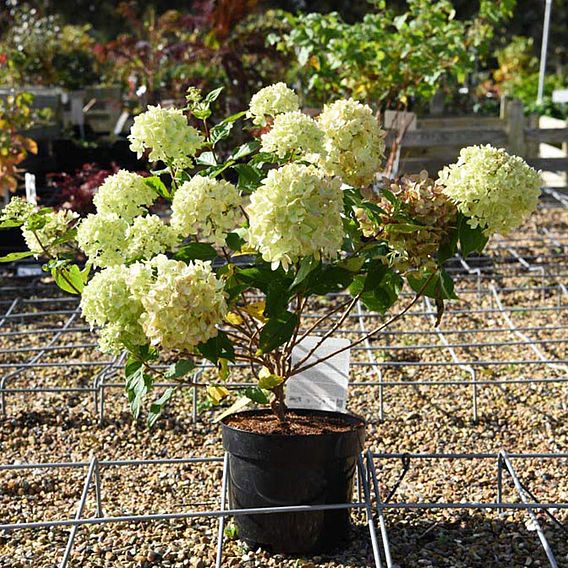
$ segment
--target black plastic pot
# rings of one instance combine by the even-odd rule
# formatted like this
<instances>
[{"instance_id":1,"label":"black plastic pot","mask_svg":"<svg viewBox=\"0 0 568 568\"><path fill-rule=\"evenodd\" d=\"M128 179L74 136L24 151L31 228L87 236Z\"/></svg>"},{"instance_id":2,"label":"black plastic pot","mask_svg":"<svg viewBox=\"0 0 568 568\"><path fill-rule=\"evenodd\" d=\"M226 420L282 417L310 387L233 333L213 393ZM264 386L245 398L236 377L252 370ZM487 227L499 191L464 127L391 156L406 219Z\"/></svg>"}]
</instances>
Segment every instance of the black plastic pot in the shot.
<instances>
[{"instance_id":1,"label":"black plastic pot","mask_svg":"<svg viewBox=\"0 0 568 568\"><path fill-rule=\"evenodd\" d=\"M365 424L362 418L344 414L306 410L294 411L306 415L326 415L340 418L356 426L352 431L314 435L281 435L252 433L222 424L223 444L229 455L229 505L232 509L345 503L351 501L358 457L362 450L365 437ZM350 526L349 509L324 511L241 515L235 517L240 538L253 548L261 547L275 553L316 553L336 547L348 538ZM242 414L269 414L268 410L253 410Z\"/></svg>"},{"instance_id":2,"label":"black plastic pot","mask_svg":"<svg viewBox=\"0 0 568 568\"><path fill-rule=\"evenodd\" d=\"M27 248L20 227L13 228L9 228L0 230L0 256L13 252L23 251Z\"/></svg>"}]
</instances>

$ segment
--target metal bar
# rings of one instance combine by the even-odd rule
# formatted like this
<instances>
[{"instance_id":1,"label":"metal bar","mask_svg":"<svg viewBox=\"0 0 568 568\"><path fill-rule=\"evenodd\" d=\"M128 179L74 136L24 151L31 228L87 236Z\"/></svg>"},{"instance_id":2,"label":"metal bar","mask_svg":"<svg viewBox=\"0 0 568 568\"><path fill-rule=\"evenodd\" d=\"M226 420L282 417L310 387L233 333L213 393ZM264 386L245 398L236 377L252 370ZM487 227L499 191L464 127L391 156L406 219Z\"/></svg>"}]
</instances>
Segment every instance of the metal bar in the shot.
<instances>
[{"instance_id":1,"label":"metal bar","mask_svg":"<svg viewBox=\"0 0 568 568\"><path fill-rule=\"evenodd\" d=\"M390 544L386 527L386 522L384 517L383 506L380 496L380 489L375 466L372 454L369 449L366 453L366 459L367 467L370 471L373 483L377 511L383 546L387 568L392 568L392 561L390 549Z\"/></svg>"},{"instance_id":2,"label":"metal bar","mask_svg":"<svg viewBox=\"0 0 568 568\"><path fill-rule=\"evenodd\" d=\"M99 467L98 461L95 461L95 469L94 473L95 483L95 492L97 507L97 516L100 517L104 516L102 505L101 480L100 472Z\"/></svg>"},{"instance_id":3,"label":"metal bar","mask_svg":"<svg viewBox=\"0 0 568 568\"><path fill-rule=\"evenodd\" d=\"M221 512L225 511L225 507L227 488L227 483L229 468L229 463L228 454L226 451L223 461L223 471L221 492L220 507ZM222 562L222 554L224 535L225 516L220 516L219 518L218 539L216 557L216 568L221 568Z\"/></svg>"},{"instance_id":4,"label":"metal bar","mask_svg":"<svg viewBox=\"0 0 568 568\"><path fill-rule=\"evenodd\" d=\"M87 498L90 485L96 466L96 459L94 456L90 462L89 469L88 469L79 503L75 516L75 520L80 520L84 509ZM72 525L63 557L59 566L61 568L66 568L73 546L77 530L79 525Z\"/></svg>"},{"instance_id":5,"label":"metal bar","mask_svg":"<svg viewBox=\"0 0 568 568\"><path fill-rule=\"evenodd\" d=\"M475 459L488 459L493 460L499 458L500 452L494 452L462 453L458 452L442 453L399 453L373 452L372 456L377 459L391 459L398 460L403 458L418 459ZM568 459L568 452L562 453L538 452L536 453L508 453L508 457L516 459Z\"/></svg>"},{"instance_id":6,"label":"metal bar","mask_svg":"<svg viewBox=\"0 0 568 568\"><path fill-rule=\"evenodd\" d=\"M549 35L552 0L545 0L545 9L541 50L539 68L539 77L536 104L541 104L543 100L547 58L547 54Z\"/></svg>"},{"instance_id":7,"label":"metal bar","mask_svg":"<svg viewBox=\"0 0 568 568\"><path fill-rule=\"evenodd\" d=\"M97 462L99 467L103 468L110 467L125 467L144 466L167 465L185 465L209 463L222 463L224 458L212 456L212 457L169 458L160 459L124 460L102 460ZM9 471L31 469L60 469L64 468L77 469L89 467L91 462L45 462L43 463L32 463L0 464L0 471Z\"/></svg>"},{"instance_id":8,"label":"metal bar","mask_svg":"<svg viewBox=\"0 0 568 568\"><path fill-rule=\"evenodd\" d=\"M359 454L357 461L357 469L361 484L363 489L366 507L365 506L367 523L369 530L375 566L377 568L382 568L382 563L373 519L371 502L370 497L370 491L367 478L365 475L366 470L363 464L362 456Z\"/></svg>"},{"instance_id":9,"label":"metal bar","mask_svg":"<svg viewBox=\"0 0 568 568\"><path fill-rule=\"evenodd\" d=\"M527 341L530 348L543 362L549 363L551 367L556 368L564 372L568 372L568 367L565 365L558 364L567 362L558 360L554 361L550 361L537 345L539 342L538 338L533 340L523 333L515 329L515 325L513 322L511 317L503 310L501 315L507 324L515 330L513 333L523 341ZM503 306L499 295L494 285L491 285L491 288L493 296L499 309L502 310Z\"/></svg>"},{"instance_id":10,"label":"metal bar","mask_svg":"<svg viewBox=\"0 0 568 568\"><path fill-rule=\"evenodd\" d=\"M377 361L373 351L376 347L371 346L368 336L364 341L364 348L367 352L368 361L374 369L376 374L377 374L379 386L379 419L383 422L385 418L384 403L384 384L382 370L379 366L376 366ZM358 320L361 333L366 336L368 332L364 324L363 311L361 303L358 299L356 306L358 315L360 316Z\"/></svg>"},{"instance_id":11,"label":"metal bar","mask_svg":"<svg viewBox=\"0 0 568 568\"><path fill-rule=\"evenodd\" d=\"M497 503L502 503L503 485L503 462L500 453L497 458ZM499 508L499 513L502 514L503 510Z\"/></svg>"},{"instance_id":12,"label":"metal bar","mask_svg":"<svg viewBox=\"0 0 568 568\"><path fill-rule=\"evenodd\" d=\"M454 363L458 365L458 367L463 369L470 374L472 385L472 404L473 418L474 422L478 422L478 414L477 383L477 378L476 371L470 366L465 364L460 360L455 351L450 345L441 329L437 325L435 329L439 338L441 343L447 348ZM431 303L429 298L425 296L424 301L428 311L433 311ZM436 317L431 314L430 319L436 323Z\"/></svg>"},{"instance_id":13,"label":"metal bar","mask_svg":"<svg viewBox=\"0 0 568 568\"><path fill-rule=\"evenodd\" d=\"M532 507L533 504L529 502L515 470L510 461L506 451L500 451L501 458L506 468L511 476L516 490L521 500L526 506L526 510L536 530L546 555L552 568L558 568L558 565L549 544Z\"/></svg>"},{"instance_id":14,"label":"metal bar","mask_svg":"<svg viewBox=\"0 0 568 568\"><path fill-rule=\"evenodd\" d=\"M287 513L353 509L367 509L368 503L364 502L353 502L351 503L343 503L319 505L300 505L280 507L268 507L240 509L226 509L222 511L192 511L173 513L134 515L126 515L110 517L100 517L46 521L5 524L0 524L0 530L9 530L43 528L55 527L91 525L126 522L146 522L158 520L171 520L195 518L201 517L206 518L217 518L221 516L235 516L256 514ZM542 508L547 505L537 505Z\"/></svg>"},{"instance_id":15,"label":"metal bar","mask_svg":"<svg viewBox=\"0 0 568 568\"><path fill-rule=\"evenodd\" d=\"M6 416L6 404L5 397L3 392L6 386L7 381L21 373L26 367L20 365L20 368L15 370L0 378L0 393L2 393L2 397L0 399L2 403L2 407L0 409L0 414ZM70 316L67 320L62 329L64 329L70 326L78 315L78 308L72 312ZM45 351L41 351L26 363L35 365L43 355ZM59 339L61 334L57 332L52 339L48 342L47 347L53 346ZM0 364L0 368L4 366Z\"/></svg>"}]
</instances>

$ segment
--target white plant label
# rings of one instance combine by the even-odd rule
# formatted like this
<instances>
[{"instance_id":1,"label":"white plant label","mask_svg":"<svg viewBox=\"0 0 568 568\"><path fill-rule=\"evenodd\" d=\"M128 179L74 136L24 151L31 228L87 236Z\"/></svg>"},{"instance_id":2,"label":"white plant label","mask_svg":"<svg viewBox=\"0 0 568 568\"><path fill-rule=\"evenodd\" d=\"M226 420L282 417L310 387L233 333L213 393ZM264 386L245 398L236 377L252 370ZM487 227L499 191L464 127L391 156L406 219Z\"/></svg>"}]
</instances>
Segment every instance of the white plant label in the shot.
<instances>
[{"instance_id":1,"label":"white plant label","mask_svg":"<svg viewBox=\"0 0 568 568\"><path fill-rule=\"evenodd\" d=\"M17 265L16 270L16 277L27 277L40 276L46 273L42 269L41 265L37 264L33 264L29 265Z\"/></svg>"},{"instance_id":2,"label":"white plant label","mask_svg":"<svg viewBox=\"0 0 568 568\"><path fill-rule=\"evenodd\" d=\"M30 203L37 205L36 183L36 179L34 174L29 173L25 173L24 177L25 181L26 200Z\"/></svg>"},{"instance_id":3,"label":"white plant label","mask_svg":"<svg viewBox=\"0 0 568 568\"><path fill-rule=\"evenodd\" d=\"M286 405L290 408L300 408L344 412L346 408L349 376L350 350L346 349L340 353L290 378L286 384ZM350 345L349 340L345 339L328 338L317 347L312 355L301 366L309 364ZM292 350L292 361L294 365L300 361L321 341L322 337L308 336Z\"/></svg>"}]
</instances>

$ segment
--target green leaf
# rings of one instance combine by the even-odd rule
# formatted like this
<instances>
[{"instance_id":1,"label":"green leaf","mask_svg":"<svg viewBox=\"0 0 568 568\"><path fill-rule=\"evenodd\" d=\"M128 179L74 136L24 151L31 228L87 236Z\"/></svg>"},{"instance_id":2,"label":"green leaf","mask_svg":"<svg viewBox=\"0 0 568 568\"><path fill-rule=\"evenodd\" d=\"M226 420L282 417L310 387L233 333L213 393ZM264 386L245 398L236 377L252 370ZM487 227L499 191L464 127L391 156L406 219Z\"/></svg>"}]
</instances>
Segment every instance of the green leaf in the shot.
<instances>
[{"instance_id":1,"label":"green leaf","mask_svg":"<svg viewBox=\"0 0 568 568\"><path fill-rule=\"evenodd\" d=\"M201 104L197 107L196 107L192 110L192 114L199 120L205 120L210 117L212 113L208 105Z\"/></svg>"},{"instance_id":2,"label":"green leaf","mask_svg":"<svg viewBox=\"0 0 568 568\"><path fill-rule=\"evenodd\" d=\"M288 287L292 280L292 278L287 276L284 270L280 266L276 271L271 269L270 265L264 263L256 266L245 268L238 268L236 275L239 281L250 286L258 289L266 293L269 287L273 282L278 281L282 282L283 287Z\"/></svg>"},{"instance_id":3,"label":"green leaf","mask_svg":"<svg viewBox=\"0 0 568 568\"><path fill-rule=\"evenodd\" d=\"M211 150L206 152L202 152L196 159L196 163L200 165L213 166L217 166L218 164L215 154Z\"/></svg>"},{"instance_id":4,"label":"green leaf","mask_svg":"<svg viewBox=\"0 0 568 568\"><path fill-rule=\"evenodd\" d=\"M158 358L159 354L157 349L148 344L144 345L138 345L130 347L129 348L131 355L128 362L149 362L154 361Z\"/></svg>"},{"instance_id":5,"label":"green leaf","mask_svg":"<svg viewBox=\"0 0 568 568\"><path fill-rule=\"evenodd\" d=\"M261 388L257 387L247 387L244 392L245 396L252 401L258 404L268 404L269 400L266 394Z\"/></svg>"},{"instance_id":6,"label":"green leaf","mask_svg":"<svg viewBox=\"0 0 568 568\"><path fill-rule=\"evenodd\" d=\"M277 315L283 312L285 312L291 297L290 290L288 286L288 280L275 280L270 282L266 291L266 297L264 315L269 318Z\"/></svg>"},{"instance_id":7,"label":"green leaf","mask_svg":"<svg viewBox=\"0 0 568 568\"><path fill-rule=\"evenodd\" d=\"M369 310L378 312L383 314L395 303L399 296L403 285L403 280L398 274L378 260L371 262L366 274L356 276L349 290L352 295L356 295L361 294L360 300Z\"/></svg>"},{"instance_id":8,"label":"green leaf","mask_svg":"<svg viewBox=\"0 0 568 568\"><path fill-rule=\"evenodd\" d=\"M409 234L425 228L421 225L409 223L394 223L385 225L385 230L386 230L392 233L400 233Z\"/></svg>"},{"instance_id":9,"label":"green leaf","mask_svg":"<svg viewBox=\"0 0 568 568\"><path fill-rule=\"evenodd\" d=\"M471 228L468 222L468 218L461 215L458 224L458 231L461 253L465 259L470 254L474 252L481 253L489 239L484 233L481 227Z\"/></svg>"},{"instance_id":10,"label":"green leaf","mask_svg":"<svg viewBox=\"0 0 568 568\"><path fill-rule=\"evenodd\" d=\"M260 333L259 340L259 349L261 353L268 353L288 341L292 336L296 327L299 323L299 317L294 313L287 311L274 317L271 317L263 327Z\"/></svg>"},{"instance_id":11,"label":"green leaf","mask_svg":"<svg viewBox=\"0 0 568 568\"><path fill-rule=\"evenodd\" d=\"M224 529L224 536L229 540L237 540L239 534L238 527L235 523L231 523L227 525L226 525Z\"/></svg>"},{"instance_id":12,"label":"green leaf","mask_svg":"<svg viewBox=\"0 0 568 568\"><path fill-rule=\"evenodd\" d=\"M28 251L23 251L21 252L17 252L9 253L9 254L2 257L0 257L0 263L12 262L15 261L32 256L33 254L32 252Z\"/></svg>"},{"instance_id":13,"label":"green leaf","mask_svg":"<svg viewBox=\"0 0 568 568\"><path fill-rule=\"evenodd\" d=\"M209 93L208 94L204 99L204 103L210 104L216 100L220 95L224 88L225 87L220 87L216 89L215 89Z\"/></svg>"},{"instance_id":14,"label":"green leaf","mask_svg":"<svg viewBox=\"0 0 568 568\"><path fill-rule=\"evenodd\" d=\"M260 147L260 141L256 140L252 140L241 145L230 155L230 159L232 159L236 161L240 159L249 155L255 151Z\"/></svg>"},{"instance_id":15,"label":"green leaf","mask_svg":"<svg viewBox=\"0 0 568 568\"><path fill-rule=\"evenodd\" d=\"M169 402L175 390L171 387L168 387L164 392L161 397L152 403L149 410L147 421L148 428L152 428L162 413L164 409Z\"/></svg>"},{"instance_id":16,"label":"green leaf","mask_svg":"<svg viewBox=\"0 0 568 568\"><path fill-rule=\"evenodd\" d=\"M212 245L205 243L190 242L179 249L175 254L173 259L189 262L195 260L212 260L217 257L217 252Z\"/></svg>"},{"instance_id":17,"label":"green leaf","mask_svg":"<svg viewBox=\"0 0 568 568\"><path fill-rule=\"evenodd\" d=\"M311 274L309 287L308 290L312 293L322 295L329 293L339 292L349 287L354 277L354 272L338 266L322 266L322 271L315 271Z\"/></svg>"},{"instance_id":18,"label":"green leaf","mask_svg":"<svg viewBox=\"0 0 568 568\"><path fill-rule=\"evenodd\" d=\"M223 120L223 122L234 122L241 118L241 117L245 116L247 111L240 111L238 112L233 114Z\"/></svg>"},{"instance_id":19,"label":"green leaf","mask_svg":"<svg viewBox=\"0 0 568 568\"><path fill-rule=\"evenodd\" d=\"M81 271L77 265L70 265L61 267L53 268L51 272L57 286L64 291L73 294L81 294L83 290L88 275Z\"/></svg>"},{"instance_id":20,"label":"green leaf","mask_svg":"<svg viewBox=\"0 0 568 568\"><path fill-rule=\"evenodd\" d=\"M235 252L239 252L244 244L246 243L245 239L237 232L233 231L235 232L228 233L226 237L226 243L229 248Z\"/></svg>"},{"instance_id":21,"label":"green leaf","mask_svg":"<svg viewBox=\"0 0 568 568\"><path fill-rule=\"evenodd\" d=\"M436 299L457 299L454 289L454 284L449 274L444 269L440 269L434 272L411 273L407 275L407 280L411 288L418 293L422 290L422 294L428 297Z\"/></svg>"},{"instance_id":22,"label":"green leaf","mask_svg":"<svg viewBox=\"0 0 568 568\"><path fill-rule=\"evenodd\" d=\"M228 137L234 125L234 122L229 122L223 121L217 125L212 128L210 132L210 140L212 145L214 145L218 142Z\"/></svg>"},{"instance_id":23,"label":"green leaf","mask_svg":"<svg viewBox=\"0 0 568 568\"><path fill-rule=\"evenodd\" d=\"M309 256L302 259L299 269L294 280L290 286L290 289L292 289L296 286L302 283L315 269L319 267L321 263L312 256Z\"/></svg>"},{"instance_id":24,"label":"green leaf","mask_svg":"<svg viewBox=\"0 0 568 568\"><path fill-rule=\"evenodd\" d=\"M279 376L275 374L268 373L260 376L258 385L260 389L271 390L283 383L284 381L283 377Z\"/></svg>"},{"instance_id":25,"label":"green leaf","mask_svg":"<svg viewBox=\"0 0 568 568\"><path fill-rule=\"evenodd\" d=\"M237 186L241 189L250 192L254 191L261 185L263 178L263 172L256 168L247 164L238 164L233 166L233 168L238 174L238 179Z\"/></svg>"},{"instance_id":26,"label":"green leaf","mask_svg":"<svg viewBox=\"0 0 568 568\"><path fill-rule=\"evenodd\" d=\"M195 369L195 364L192 360L188 359L181 359L170 365L168 369L165 374L165 378L170 379L175 379L180 378L186 375Z\"/></svg>"},{"instance_id":27,"label":"green leaf","mask_svg":"<svg viewBox=\"0 0 568 568\"><path fill-rule=\"evenodd\" d=\"M442 264L451 258L454 257L457 251L458 237L459 237L457 228L453 230L448 239L444 240L440 245L438 250L437 257L439 263Z\"/></svg>"},{"instance_id":28,"label":"green leaf","mask_svg":"<svg viewBox=\"0 0 568 568\"><path fill-rule=\"evenodd\" d=\"M347 270L351 272L358 273L361 269L365 261L365 257L361 256L351 256L340 260L336 265Z\"/></svg>"},{"instance_id":29,"label":"green leaf","mask_svg":"<svg viewBox=\"0 0 568 568\"><path fill-rule=\"evenodd\" d=\"M148 177L144 178L144 183L157 192L158 195L167 199L171 198L170 193L165 185L158 176Z\"/></svg>"},{"instance_id":30,"label":"green leaf","mask_svg":"<svg viewBox=\"0 0 568 568\"><path fill-rule=\"evenodd\" d=\"M202 343L197 346L198 351L207 359L216 365L221 358L234 362L235 358L235 353L233 345L227 334L219 330L217 336L210 339L206 342Z\"/></svg>"},{"instance_id":31,"label":"green leaf","mask_svg":"<svg viewBox=\"0 0 568 568\"><path fill-rule=\"evenodd\" d=\"M0 229L2 229L13 228L22 226L24 223L20 221L10 220L6 220L1 222L0 223Z\"/></svg>"},{"instance_id":32,"label":"green leaf","mask_svg":"<svg viewBox=\"0 0 568 568\"><path fill-rule=\"evenodd\" d=\"M139 361L129 361L125 367L125 386L132 414L136 420L139 416L143 399L152 387L152 378L144 372L143 364Z\"/></svg>"}]
</instances>

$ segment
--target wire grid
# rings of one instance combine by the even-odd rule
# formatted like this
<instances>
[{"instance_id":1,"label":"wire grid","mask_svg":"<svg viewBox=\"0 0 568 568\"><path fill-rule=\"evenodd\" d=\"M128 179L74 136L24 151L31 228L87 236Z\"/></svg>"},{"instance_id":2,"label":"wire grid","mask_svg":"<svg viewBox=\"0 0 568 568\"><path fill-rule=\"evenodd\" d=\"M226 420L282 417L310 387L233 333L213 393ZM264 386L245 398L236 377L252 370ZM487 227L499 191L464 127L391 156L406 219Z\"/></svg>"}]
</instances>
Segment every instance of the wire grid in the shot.
<instances>
[{"instance_id":1,"label":"wire grid","mask_svg":"<svg viewBox=\"0 0 568 568\"><path fill-rule=\"evenodd\" d=\"M230 509L226 507L228 495L229 463L228 454L223 457L203 457L179 459L113 461L99 461L93 456L89 462L71 462L24 464L0 465L0 471L74 469L87 469L81 494L73 518L0 524L0 531L70 527L68 539L59 564L59 568L66 568L70 559L77 532L81 526L106 524L111 523L146 522L202 518L219 519L215 568L222 568L225 519L229 516L234 517L253 514L318 512L343 509L364 511L371 541L375 566L382 568L380 551L373 514L372 491L370 483L371 478L362 455L357 460L357 500L343 503L253 508L245 509ZM105 468L122 468L142 466L146 468L167 465L219 464L223 465L222 481L219 500L217 508L166 513L154 513L104 516L104 494L101 479L101 470ZM86 505L92 487L94 489L95 503L95 515L85 516Z\"/></svg>"},{"instance_id":2,"label":"wire grid","mask_svg":"<svg viewBox=\"0 0 568 568\"><path fill-rule=\"evenodd\" d=\"M485 257L455 258L450 267L458 282L457 293L463 299L448 306L442 326L434 327L436 309L427 298L408 313L400 323L378 333L372 338L352 348L353 368L361 371L351 385L355 387L379 387L380 419L386 418L385 396L391 388L462 386L471 389L471 410L474 421L479 417L479 388L525 383L565 383L568 379L568 360L564 348L568 340L563 335L567 328L568 290L564 282L568 272L568 236L545 228L518 236L493 239ZM125 388L120 372L124 358L103 356L97 351L95 338L80 316L76 298L58 295L54 288L34 286L35 297L21 297L30 290L13 282L1 288L0 341L10 341L9 348L0 349L0 415L8 415L10 402L16 395L34 397L44 394L81 395L92 397L92 409L102 423L105 418L107 392ZM380 324L383 318L359 305L333 333L355 341ZM194 421L198 419L199 392L207 383L203 374L213 366L203 360L191 385L159 383L156 388L172 386L191 389ZM430 370L443 367L452 371L452 379L436 380L391 378L392 371ZM494 358L486 354L497 349L516 347L526 349L526 355ZM305 325L312 325L327 307L316 301L305 318ZM327 334L338 321L338 316L313 329L313 334ZM566 201L556 190L544 194L559 208L565 209ZM228 384L229 388L238 389L253 385L241 374L241 379ZM344 296L336 293L327 300L340 303ZM490 379L486 378L486 369L497 371ZM534 324L533 317L545 318L544 323ZM506 371L523 368L523 375L512 373ZM246 370L246 364L236 364L235 368ZM36 376L39 369L44 374L40 379Z\"/></svg>"},{"instance_id":3,"label":"wire grid","mask_svg":"<svg viewBox=\"0 0 568 568\"><path fill-rule=\"evenodd\" d=\"M550 566L556 568L560 566L536 514L539 510L544 512L565 531L568 531L556 518L552 512L568 509L568 503L537 501L532 492L522 481L517 470L513 465L513 461L536 460L561 460L568 463L568 453L512 453L502 450L497 453L426 453L415 454L373 453L367 450L366 459L369 481L374 491L377 520L380 528L382 551L387 568L394 568L387 528L386 512L397 510L415 511L420 510L426 511L435 509L484 510L495 510L502 514L506 511L520 510L525 512L539 540ZM426 501L393 501L398 485L387 495L382 491L377 472L376 463L381 464L389 460L400 460L402 472L399 482L403 479L412 461L423 460L431 462L435 460L472 461L483 461L490 460L496 463L494 483L495 500L491 502L487 501L462 501L456 502ZM508 476L514 488L514 493L518 500L514 502L503 498L504 492L505 476Z\"/></svg>"},{"instance_id":4,"label":"wire grid","mask_svg":"<svg viewBox=\"0 0 568 568\"><path fill-rule=\"evenodd\" d=\"M478 389L516 384L565 383L568 379L568 358L565 353L568 300L568 290L563 282L568 273L566 250L568 238L554 229L544 228L508 238L493 239L486 256L454 259L450 268L458 280L457 294L464 299L447 310L443 326L434 327L436 311L428 299L414 306L400 325L395 325L352 348L352 364L362 377L350 383L355 387L379 387L381 420L386 417L390 388L458 386L471 389L471 415L476 421L479 411ZM559 566L535 515L536 510L567 509L566 503L532 501L512 464L512 459L539 458L550 460L567 459L567 454L512 454L503 451L497 454L393 454L368 452L359 462L359 488L357 501L334 506L365 510L376 566L393 566L386 522L387 512L396 509L522 509L531 519L551 566ZM35 280L30 287L12 283L2 288L0 336L11 342L11 347L0 350L0 412L7 414L11 397L43 394L80 394L92 397L93 411L104 421L106 392L125 387L118 376L123 360L99 355L91 332L79 316L77 299L59 296L53 288L40 286ZM151 521L178 518L211 517L220 519L216 566L222 566L223 522L227 516L256 512L226 510L227 461L220 457L179 460L102 461L10 465L0 466L0 470L15 469L87 468L83 489L74 518L1 524L0 530L48 527L71 527L60 565L64 567L70 557L77 530L83 525L132 521ZM223 463L223 487L216 506L207 510L105 517L100 470L108 467L161 466L176 463ZM496 460L496 502L436 502L430 503L392 502L381 492L375 464L393 460ZM312 330L315 335L330 332L356 341L384 319L360 305L336 330L337 317ZM439 368L450 369L452 379L427 380L413 376L412 380L395 379L402 372ZM566 197L554 190L545 190L542 207L551 212L568 205ZM198 420L197 408L198 390L207 384L199 377L212 366L202 362L193 387L193 420ZM504 502L502 490L504 473L510 477L521 502ZM94 517L85 516L85 502L94 487L97 508ZM523 352L504 359L492 357L491 351L517 348ZM316 321L323 306L316 304L307 316L307 324ZM343 295L330 295L329 302L342 302ZM233 382L230 388L242 388L252 383ZM40 369L52 373L45 379L36 376ZM322 508L288 508L292 512ZM378 541L372 512L381 534ZM485 369L492 369L494 375L486 379ZM73 378L61 381L61 371ZM287 511L276 507L263 512ZM34 290L34 298L21 296ZM533 321L542 316L544 323Z\"/></svg>"},{"instance_id":5,"label":"wire grid","mask_svg":"<svg viewBox=\"0 0 568 568\"><path fill-rule=\"evenodd\" d=\"M221 568L223 559L224 530L226 518L252 514L316 512L343 509L364 511L370 538L374 564L376 568L394 568L387 526L386 513L395 509L416 510L449 509L474 510L495 510L501 513L508 510L520 510L525 512L533 525L551 568L558 568L559 564L534 511L544 511L555 519L551 512L568 508L568 503L535 501L531 491L523 484L511 460L539 459L544 460L568 460L568 453L510 453L503 450L497 453L460 454L456 453L440 454L429 453L413 454L373 453L369 451L359 456L357 466L357 498L352 502L317 505L304 505L242 509L227 509L229 462L227 454L223 457L199 457L182 459L99 461L94 456L87 462L69 462L0 465L0 471L76 469L86 470L81 495L72 518L0 524L0 531L13 531L25 529L70 528L69 535L59 563L59 568L67 568L78 531L83 526L102 525L112 523L151 522L201 518L218 519L217 546L215 567ZM109 468L152 467L182 464L188 466L199 464L222 464L223 470L220 493L216 508L196 509L166 513L105 515L105 497L109 499L108 490L101 481L101 471ZM443 460L492 460L496 462L495 488L495 501L426 502L392 501L396 488L386 496L381 489L376 464L389 460L402 460L402 467L406 470L412 460ZM510 477L519 501L503 500L505 475ZM93 492L95 499L94 515L85 515L88 498ZM377 535L377 524L380 536L380 541Z\"/></svg>"}]
</instances>

